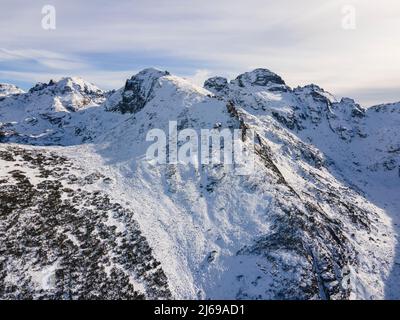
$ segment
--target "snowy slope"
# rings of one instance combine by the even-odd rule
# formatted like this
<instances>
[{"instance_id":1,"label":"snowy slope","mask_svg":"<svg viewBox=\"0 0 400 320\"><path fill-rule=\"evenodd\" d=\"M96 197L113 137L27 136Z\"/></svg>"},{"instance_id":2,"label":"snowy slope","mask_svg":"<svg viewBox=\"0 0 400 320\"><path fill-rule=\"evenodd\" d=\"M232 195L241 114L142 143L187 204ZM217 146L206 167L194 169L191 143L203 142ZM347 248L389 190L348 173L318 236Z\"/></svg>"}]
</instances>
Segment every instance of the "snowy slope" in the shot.
<instances>
[{"instance_id":1,"label":"snowy slope","mask_svg":"<svg viewBox=\"0 0 400 320\"><path fill-rule=\"evenodd\" d=\"M51 152L66 161L82 175L90 176L94 170L102 174L96 183L83 186L87 192L98 192L126 210L124 217L132 216L151 252L151 260L160 262L159 273L167 283L152 282L152 269L141 272L120 262L111 264L121 276L106 274L99 280L105 287L114 280L120 288L126 275L133 286L107 296L105 292L95 293L93 288L79 289L86 276L72 286L78 296L114 298L161 297L204 299L376 299L400 297L397 244L399 203L399 179L397 173L399 162L399 105L382 105L365 110L350 99L336 100L332 95L315 85L291 89L282 78L267 69L257 69L239 76L230 82L218 77L207 80L204 89L162 70L146 69L126 81L126 86L109 95L79 79L64 79L59 82L36 87L26 94L8 97L0 102L0 140L2 149L12 148L17 153ZM151 143L146 141L147 131L158 128L168 133L169 121L176 121L179 129L247 129L240 144L250 146L250 129L256 133L254 173L238 176L230 166L171 164L157 165L146 160L146 151ZM21 276L27 283L23 290L36 298L44 295L71 298L50 285L61 271L68 273L75 266L61 266L55 261L63 261L63 255L56 254L51 263L33 259L32 251L22 248L22 254L29 257L21 274L15 276L16 257L3 259L0 265L6 279L0 285L0 298L18 295L18 287L12 287ZM14 183L15 170L5 167L5 161L15 167L17 161L4 152L0 180L8 191ZM0 236L12 243L13 239L6 231L10 216L23 217L20 207L7 203L10 208L0 221ZM132 259L124 247L114 249L106 244L100 256L118 255L123 259ZM34 186L38 184L34 166L24 165L25 174ZM25 238L29 222L23 219L16 227L18 237ZM76 232L72 222L50 238ZM104 229L104 221L96 217L86 222L96 229ZM106 232L105 239L123 239L127 234L115 234L111 230ZM131 228L125 217L117 223L123 228ZM1 203L19 196L17 189ZM112 208L104 207L104 216L112 215ZM110 270L110 262L104 261L104 270ZM35 212L38 218L46 213ZM76 256L84 254L77 249Z\"/></svg>"}]
</instances>

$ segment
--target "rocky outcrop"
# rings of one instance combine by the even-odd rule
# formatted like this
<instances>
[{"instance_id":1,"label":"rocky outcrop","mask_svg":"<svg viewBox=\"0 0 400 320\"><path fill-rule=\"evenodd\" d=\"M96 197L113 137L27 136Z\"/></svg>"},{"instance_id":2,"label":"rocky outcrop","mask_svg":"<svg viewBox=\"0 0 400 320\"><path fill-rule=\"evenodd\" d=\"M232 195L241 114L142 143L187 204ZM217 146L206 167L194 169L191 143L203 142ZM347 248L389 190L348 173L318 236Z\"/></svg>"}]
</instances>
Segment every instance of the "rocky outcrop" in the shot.
<instances>
[{"instance_id":1,"label":"rocky outcrop","mask_svg":"<svg viewBox=\"0 0 400 320\"><path fill-rule=\"evenodd\" d=\"M231 84L236 85L243 88L250 86L266 87L272 91L286 91L289 89L286 85L283 79L278 75L267 69L259 68L249 72L239 75L236 79L231 81Z\"/></svg>"},{"instance_id":2,"label":"rocky outcrop","mask_svg":"<svg viewBox=\"0 0 400 320\"><path fill-rule=\"evenodd\" d=\"M232 81L219 77L208 79L203 89L165 71L146 69L129 79L122 89L104 94L102 105L94 98L84 107L74 102L76 109L67 107L71 97L96 97L98 91L73 78L41 85L27 94L7 96L0 104L0 298L103 299L179 298L202 299L373 299L384 298L386 282L394 261L395 235L388 217L390 207L398 203L398 174L400 147L398 139L398 103L365 109L349 98L338 100L316 84L290 89L280 76L266 69L258 69L241 75ZM201 133L202 128L228 133L235 129L242 129L238 142L249 151L254 132L254 162L241 164L249 170L243 175L235 171L241 165L168 163L159 165L146 161L147 134L151 128L169 132L169 121L176 121L178 130L191 129ZM225 139L221 145L229 153ZM392 200L385 196L394 193Z\"/></svg>"}]
</instances>

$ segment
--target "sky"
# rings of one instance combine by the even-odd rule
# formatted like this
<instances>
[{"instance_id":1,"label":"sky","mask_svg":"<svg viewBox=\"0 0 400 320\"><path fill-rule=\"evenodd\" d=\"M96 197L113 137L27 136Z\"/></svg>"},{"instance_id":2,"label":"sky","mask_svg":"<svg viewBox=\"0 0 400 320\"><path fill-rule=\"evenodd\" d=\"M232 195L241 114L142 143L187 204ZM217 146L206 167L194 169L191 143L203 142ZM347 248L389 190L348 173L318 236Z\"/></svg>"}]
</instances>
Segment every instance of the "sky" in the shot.
<instances>
[{"instance_id":1,"label":"sky","mask_svg":"<svg viewBox=\"0 0 400 320\"><path fill-rule=\"evenodd\" d=\"M110 1L106 0L69 1L53 0L0 0L0 82L12 83L27 89L39 81L44 82L66 76L80 76L104 89L116 89L124 85L125 80L144 68L154 67L169 71L173 74L188 78L200 85L211 76L223 76L233 80L238 74L260 67L267 68L277 73L292 87L313 83L317 84L338 97L349 96L365 106L400 100L400 1L396 0L279 0L240 0L129 0ZM55 29L43 28L43 21L48 22L46 13L41 12L46 4L55 7Z\"/></svg>"}]
</instances>

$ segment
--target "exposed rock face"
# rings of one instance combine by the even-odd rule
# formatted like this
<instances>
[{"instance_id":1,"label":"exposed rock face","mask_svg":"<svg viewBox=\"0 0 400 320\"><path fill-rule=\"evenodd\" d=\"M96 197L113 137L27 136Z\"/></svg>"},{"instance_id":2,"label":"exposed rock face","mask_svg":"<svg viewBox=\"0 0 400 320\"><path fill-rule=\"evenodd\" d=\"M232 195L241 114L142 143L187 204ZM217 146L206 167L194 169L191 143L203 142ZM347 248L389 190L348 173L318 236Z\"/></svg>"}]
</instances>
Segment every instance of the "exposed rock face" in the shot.
<instances>
[{"instance_id":1,"label":"exposed rock face","mask_svg":"<svg viewBox=\"0 0 400 320\"><path fill-rule=\"evenodd\" d=\"M299 96L307 96L307 95L311 96L314 100L319 101L328 105L332 104L332 103L336 102L336 100L334 96L317 85L313 84L312 84L301 87L298 87L293 90L294 93Z\"/></svg>"},{"instance_id":2,"label":"exposed rock face","mask_svg":"<svg viewBox=\"0 0 400 320\"><path fill-rule=\"evenodd\" d=\"M55 298L60 299L91 298L282 299L364 299L399 298L400 269L394 264L400 251L396 248L397 216L400 208L398 175L400 149L399 138L400 104L383 105L365 109L349 98L338 100L316 84L290 89L280 76L266 69L258 69L241 75L232 81L219 77L208 79L203 89L161 70L146 69L129 79L124 87L114 92L103 93L76 80L40 85L27 94L7 96L0 104L0 298ZM176 121L179 130L190 128L200 134L202 129L227 130L241 129L241 145L252 148L250 132L254 133L255 163L248 174L237 174L234 168L220 164L155 164L146 160L147 135L150 128L169 132L169 121ZM78 94L91 99L89 105L73 104L76 108L68 108L65 101Z\"/></svg>"},{"instance_id":3,"label":"exposed rock face","mask_svg":"<svg viewBox=\"0 0 400 320\"><path fill-rule=\"evenodd\" d=\"M159 263L152 255L152 251L142 234L132 211L111 200L108 195L95 189L88 190L89 186L105 181L106 177L98 173L86 174L67 159L52 153L15 147L0 148L0 163L5 174L0 174L0 298L5 299L126 299L165 298L171 297L166 277Z\"/></svg>"},{"instance_id":4,"label":"exposed rock face","mask_svg":"<svg viewBox=\"0 0 400 320\"><path fill-rule=\"evenodd\" d=\"M147 102L151 100L153 90L156 85L159 78L170 74L166 71L161 71L154 69L146 69L131 78L132 79L127 80L124 89L122 93L122 100L114 107L109 110L112 111L117 111L123 113L135 113L139 111L144 107Z\"/></svg>"},{"instance_id":5,"label":"exposed rock face","mask_svg":"<svg viewBox=\"0 0 400 320\"><path fill-rule=\"evenodd\" d=\"M231 83L239 86L240 87L254 86L269 87L273 91L286 91L287 89L286 85L284 81L281 77L267 69L258 68L251 72L247 72L238 76L236 79L231 82Z\"/></svg>"},{"instance_id":6,"label":"exposed rock face","mask_svg":"<svg viewBox=\"0 0 400 320\"><path fill-rule=\"evenodd\" d=\"M11 95L24 93L24 91L16 86L14 85L2 83L0 83L0 99L1 99L7 96Z\"/></svg>"},{"instance_id":7,"label":"exposed rock face","mask_svg":"<svg viewBox=\"0 0 400 320\"><path fill-rule=\"evenodd\" d=\"M35 99L38 97L53 99L53 111L61 111L74 112L92 106L101 104L105 98L105 93L94 85L78 77L66 77L57 82L50 80L49 83L39 83L29 90L30 95L24 96L25 100Z\"/></svg>"}]
</instances>

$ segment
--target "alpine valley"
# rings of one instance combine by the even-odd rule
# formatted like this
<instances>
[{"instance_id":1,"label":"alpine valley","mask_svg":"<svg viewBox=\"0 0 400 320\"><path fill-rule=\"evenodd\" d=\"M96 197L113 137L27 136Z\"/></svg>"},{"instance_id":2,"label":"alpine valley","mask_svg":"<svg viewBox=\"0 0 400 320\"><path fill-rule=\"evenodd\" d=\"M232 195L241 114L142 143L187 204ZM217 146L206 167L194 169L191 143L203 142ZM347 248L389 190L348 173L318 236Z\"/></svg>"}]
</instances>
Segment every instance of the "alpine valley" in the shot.
<instances>
[{"instance_id":1,"label":"alpine valley","mask_svg":"<svg viewBox=\"0 0 400 320\"><path fill-rule=\"evenodd\" d=\"M26 92L10 84L0 84L0 299L302 299L400 299L400 103L385 104L364 108L349 98L337 99L316 84L291 89L279 75L265 69L257 69L240 75L232 81L219 77L208 79L202 88L164 70L146 69L127 80L123 89L105 92L80 78L68 78L38 84ZM168 132L169 121L176 121L179 129L243 129L242 144L250 143L247 131L256 133L254 171L247 175L238 175L221 165L156 165L146 161L146 133L154 127Z\"/></svg>"}]
</instances>

